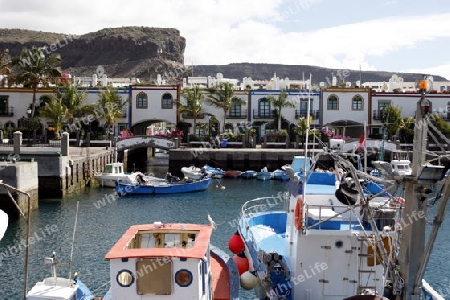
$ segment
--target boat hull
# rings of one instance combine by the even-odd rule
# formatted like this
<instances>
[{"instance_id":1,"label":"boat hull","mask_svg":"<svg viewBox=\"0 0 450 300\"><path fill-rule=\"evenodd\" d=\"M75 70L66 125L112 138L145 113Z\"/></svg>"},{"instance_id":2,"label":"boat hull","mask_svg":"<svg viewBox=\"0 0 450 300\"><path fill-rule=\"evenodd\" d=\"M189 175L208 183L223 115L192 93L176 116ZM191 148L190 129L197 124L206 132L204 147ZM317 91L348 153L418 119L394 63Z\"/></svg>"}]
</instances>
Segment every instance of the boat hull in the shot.
<instances>
[{"instance_id":1,"label":"boat hull","mask_svg":"<svg viewBox=\"0 0 450 300\"><path fill-rule=\"evenodd\" d=\"M256 176L256 179L264 181L269 180L272 178L272 173L268 172L258 172Z\"/></svg>"},{"instance_id":2,"label":"boat hull","mask_svg":"<svg viewBox=\"0 0 450 300\"><path fill-rule=\"evenodd\" d=\"M120 195L141 195L164 194L173 194L180 193L197 192L205 190L210 186L212 178L207 178L197 181L183 181L170 183L168 182L152 185L147 185L139 184L135 185L116 182L115 186L116 192Z\"/></svg>"}]
</instances>

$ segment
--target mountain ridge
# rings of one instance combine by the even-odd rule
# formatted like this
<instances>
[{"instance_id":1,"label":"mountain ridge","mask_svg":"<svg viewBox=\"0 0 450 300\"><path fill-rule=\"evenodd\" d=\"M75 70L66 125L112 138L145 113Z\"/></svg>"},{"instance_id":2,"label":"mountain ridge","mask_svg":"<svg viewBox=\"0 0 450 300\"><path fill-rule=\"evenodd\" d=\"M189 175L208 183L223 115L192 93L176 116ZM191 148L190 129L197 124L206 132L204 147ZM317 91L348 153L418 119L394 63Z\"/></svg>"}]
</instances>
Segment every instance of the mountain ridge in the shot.
<instances>
[{"instance_id":1,"label":"mountain ridge","mask_svg":"<svg viewBox=\"0 0 450 300\"><path fill-rule=\"evenodd\" d=\"M19 54L23 47L45 47L52 52L61 54L62 60L62 68L64 72L77 76L92 76L98 65L102 65L108 77L139 77L145 82L155 82L158 74L162 76L168 84L181 83L183 79L189 76L211 76L215 77L217 73L222 73L227 78L235 78L240 81L245 77L250 77L254 80L268 80L274 76L299 80L312 74L313 83L326 82L331 84L333 73L337 78L339 83L347 81L354 83L361 78L363 82L386 82L394 74L403 77L404 81L418 81L424 74L381 71L364 71L345 69L335 69L317 66L238 62L222 65L196 65L192 66L184 65L184 53L186 46L186 39L180 35L180 30L173 28L161 28L138 26L123 26L115 28L106 28L80 35L67 34L20 29L12 29L0 28L0 50L9 49L10 55L15 56ZM444 77L433 75L436 81L447 81Z\"/></svg>"}]
</instances>

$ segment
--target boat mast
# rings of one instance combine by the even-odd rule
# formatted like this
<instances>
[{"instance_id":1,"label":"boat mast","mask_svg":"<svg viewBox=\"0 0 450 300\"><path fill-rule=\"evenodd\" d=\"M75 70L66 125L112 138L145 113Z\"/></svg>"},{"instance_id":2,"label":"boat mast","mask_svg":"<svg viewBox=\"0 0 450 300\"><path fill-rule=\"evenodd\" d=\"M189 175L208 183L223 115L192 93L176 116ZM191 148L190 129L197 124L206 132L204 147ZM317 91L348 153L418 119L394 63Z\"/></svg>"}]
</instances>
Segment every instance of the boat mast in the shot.
<instances>
[{"instance_id":1,"label":"boat mast","mask_svg":"<svg viewBox=\"0 0 450 300\"><path fill-rule=\"evenodd\" d=\"M426 114L429 112L430 104L429 100L425 98L425 93L427 89L425 79L419 85L421 96L416 106L416 120L414 128L413 154L412 165L412 176L405 176L405 206L403 214L402 227L402 232L400 242L400 252L398 257L400 268L400 274L404 281L404 287L402 295L402 300L419 299L420 295L419 286L415 286L415 277L419 272L425 251L425 233L427 208L425 199L419 190L425 187L419 183L418 177L424 163L427 143L427 138L428 128L426 118Z\"/></svg>"},{"instance_id":2,"label":"boat mast","mask_svg":"<svg viewBox=\"0 0 450 300\"><path fill-rule=\"evenodd\" d=\"M310 120L310 110L311 94L312 76L310 73L309 83L308 98L307 107L306 126L305 140L304 147L304 157L305 155L304 164L304 168L303 193L305 190L306 184L306 180L307 155L309 134Z\"/></svg>"}]
</instances>

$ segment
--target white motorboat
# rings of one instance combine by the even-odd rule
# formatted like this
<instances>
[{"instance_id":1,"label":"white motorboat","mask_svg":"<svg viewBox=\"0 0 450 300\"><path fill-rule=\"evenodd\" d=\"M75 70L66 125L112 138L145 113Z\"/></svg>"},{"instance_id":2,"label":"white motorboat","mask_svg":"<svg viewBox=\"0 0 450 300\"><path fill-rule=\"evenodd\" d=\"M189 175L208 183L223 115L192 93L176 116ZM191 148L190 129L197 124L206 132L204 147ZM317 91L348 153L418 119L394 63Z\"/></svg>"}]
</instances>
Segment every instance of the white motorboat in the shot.
<instances>
[{"instance_id":1,"label":"white motorboat","mask_svg":"<svg viewBox=\"0 0 450 300\"><path fill-rule=\"evenodd\" d=\"M206 168L200 168L193 166L189 166L191 167L182 167L181 170L182 174L183 172L184 177L187 177L188 179L197 180L203 179L206 176L211 175L204 169Z\"/></svg>"},{"instance_id":2,"label":"white motorboat","mask_svg":"<svg viewBox=\"0 0 450 300\"><path fill-rule=\"evenodd\" d=\"M399 175L411 175L412 173L411 165L411 161L406 159L402 159L400 160L393 160L391 161L392 171L397 173Z\"/></svg>"},{"instance_id":3,"label":"white motorboat","mask_svg":"<svg viewBox=\"0 0 450 300\"><path fill-rule=\"evenodd\" d=\"M52 257L44 259L44 264L52 264L52 277L45 278L42 282L37 282L27 294L26 300L40 300L49 299L72 300L89 300L94 299L94 297L84 283L79 280L76 275L71 279L57 277L56 269L58 262L54 251Z\"/></svg>"},{"instance_id":4,"label":"white motorboat","mask_svg":"<svg viewBox=\"0 0 450 300\"><path fill-rule=\"evenodd\" d=\"M106 165L102 173L94 174L94 178L98 181L101 186L115 187L115 182L117 181L121 183L137 183L140 176L144 176L144 174L140 172L131 172L133 173L124 172L124 168L123 163L119 162L111 163Z\"/></svg>"}]
</instances>

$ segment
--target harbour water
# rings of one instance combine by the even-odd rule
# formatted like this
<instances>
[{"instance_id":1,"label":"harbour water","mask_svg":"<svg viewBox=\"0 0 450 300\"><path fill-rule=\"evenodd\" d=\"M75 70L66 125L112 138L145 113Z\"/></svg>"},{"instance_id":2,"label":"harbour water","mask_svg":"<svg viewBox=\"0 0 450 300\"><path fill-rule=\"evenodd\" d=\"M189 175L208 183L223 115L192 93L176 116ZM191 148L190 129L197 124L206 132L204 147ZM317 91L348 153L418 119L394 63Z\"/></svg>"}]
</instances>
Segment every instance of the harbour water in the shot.
<instances>
[{"instance_id":1,"label":"harbour water","mask_svg":"<svg viewBox=\"0 0 450 300\"><path fill-rule=\"evenodd\" d=\"M241 205L246 201L258 197L274 195L283 191L286 183L278 181L269 181L224 179L214 181L211 187L206 191L198 193L157 196L134 196L115 199L111 188L90 188L85 192L60 199L40 201L40 209L32 214L30 258L28 290L35 282L51 275L49 265L43 265L43 257L49 257L54 250L61 261L70 261L74 224L77 217L77 223L73 248L73 265L64 265L59 268L58 275L66 278L72 272L78 272L81 279L93 290L95 295L102 296L107 290L109 283L109 264L104 259L105 254L130 225L156 222L173 222L208 223L208 213L217 224L217 229L213 234L212 242L232 255L227 248L228 239L236 230L236 224ZM11 221L4 238L0 243L0 299L22 299L24 284L24 260L26 232L26 222L22 220ZM432 285L446 297L450 297L450 251L447 247L450 241L449 230L450 221L446 218L433 251L425 277ZM242 291L240 299L255 299L252 292ZM434 213L437 204L428 210ZM77 216L77 203L79 208Z\"/></svg>"}]
</instances>

